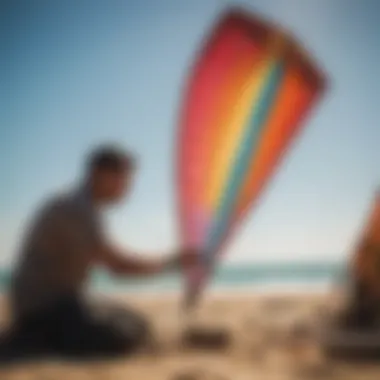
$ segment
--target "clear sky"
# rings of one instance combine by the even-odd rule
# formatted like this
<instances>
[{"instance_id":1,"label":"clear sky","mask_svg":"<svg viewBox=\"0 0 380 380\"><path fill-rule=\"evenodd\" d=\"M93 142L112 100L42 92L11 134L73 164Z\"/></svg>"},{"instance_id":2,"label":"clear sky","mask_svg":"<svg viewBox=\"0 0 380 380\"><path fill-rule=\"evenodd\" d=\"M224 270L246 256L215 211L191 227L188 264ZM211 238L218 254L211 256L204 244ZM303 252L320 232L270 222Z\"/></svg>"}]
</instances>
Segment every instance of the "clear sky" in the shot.
<instances>
[{"instance_id":1,"label":"clear sky","mask_svg":"<svg viewBox=\"0 0 380 380\"><path fill-rule=\"evenodd\" d=\"M339 259L347 254L368 209L374 189L379 182L380 140L378 83L380 75L379 0L262 0L240 1L202 0L119 0L13 1L1 1L0 78L0 163L1 175L0 198L0 263L9 262L26 218L39 202L48 194L72 183L80 173L82 157L90 146L101 141L118 141L136 152L140 159L140 168L132 198L110 216L110 230L117 242L142 250L161 251L174 246L177 239L173 176L174 136L181 91L191 59L217 14L228 4L242 4L289 28L304 42L330 76L330 90L277 174L263 200L234 241L228 252L228 260L309 259Z\"/></svg>"}]
</instances>

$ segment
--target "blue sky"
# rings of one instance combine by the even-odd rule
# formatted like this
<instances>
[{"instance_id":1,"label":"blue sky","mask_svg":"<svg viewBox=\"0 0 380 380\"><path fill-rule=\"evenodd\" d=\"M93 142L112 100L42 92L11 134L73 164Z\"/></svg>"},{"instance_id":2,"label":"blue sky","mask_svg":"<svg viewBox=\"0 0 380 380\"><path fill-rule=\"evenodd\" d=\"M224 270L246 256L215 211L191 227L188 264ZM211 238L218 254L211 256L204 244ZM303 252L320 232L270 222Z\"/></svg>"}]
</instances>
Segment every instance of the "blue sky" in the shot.
<instances>
[{"instance_id":1,"label":"blue sky","mask_svg":"<svg viewBox=\"0 0 380 380\"><path fill-rule=\"evenodd\" d=\"M374 189L379 182L380 142L378 79L380 75L379 23L380 3L376 0L265 0L237 1L197 0L188 1L168 0L111 0L23 1L3 2L0 72L0 167L2 175L0 190L0 264L11 259L27 217L47 194L72 184L79 177L82 157L93 144L104 141L119 141L140 157L140 169L131 199L110 215L110 232L117 242L137 250L160 252L175 246L177 239L173 176L174 136L182 86L191 60L215 18L226 5L239 4L256 11L288 28L302 40L330 76L330 90L280 169L262 200L229 249L228 260L338 259L347 255L368 209Z\"/></svg>"}]
</instances>

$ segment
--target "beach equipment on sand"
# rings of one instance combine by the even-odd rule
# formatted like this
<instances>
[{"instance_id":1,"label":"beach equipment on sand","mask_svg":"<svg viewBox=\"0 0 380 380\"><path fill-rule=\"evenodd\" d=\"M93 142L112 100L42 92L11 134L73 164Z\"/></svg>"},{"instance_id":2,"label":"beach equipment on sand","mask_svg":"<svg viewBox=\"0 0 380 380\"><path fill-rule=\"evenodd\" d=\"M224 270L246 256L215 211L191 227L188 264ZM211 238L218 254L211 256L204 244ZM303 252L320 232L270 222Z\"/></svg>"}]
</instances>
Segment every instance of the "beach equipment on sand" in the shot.
<instances>
[{"instance_id":1,"label":"beach equipment on sand","mask_svg":"<svg viewBox=\"0 0 380 380\"><path fill-rule=\"evenodd\" d=\"M321 342L323 349L327 356L350 360L380 360L380 192L377 193L370 209L369 215L353 253L352 259L349 266L349 275L350 285L348 297L348 302L343 311L324 324L321 331Z\"/></svg>"}]
</instances>

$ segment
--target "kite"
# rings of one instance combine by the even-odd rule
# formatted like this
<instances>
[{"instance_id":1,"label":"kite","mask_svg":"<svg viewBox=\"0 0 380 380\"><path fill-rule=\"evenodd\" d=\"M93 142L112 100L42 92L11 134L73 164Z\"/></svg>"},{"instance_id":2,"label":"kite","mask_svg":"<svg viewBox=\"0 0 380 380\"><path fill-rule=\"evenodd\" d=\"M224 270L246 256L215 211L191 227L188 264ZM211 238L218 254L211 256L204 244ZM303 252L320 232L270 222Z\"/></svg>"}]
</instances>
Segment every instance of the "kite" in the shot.
<instances>
[{"instance_id":1,"label":"kite","mask_svg":"<svg viewBox=\"0 0 380 380\"><path fill-rule=\"evenodd\" d=\"M265 189L293 139L301 129L305 118L314 107L323 92L326 82L325 76L294 38L277 27L239 9L230 9L221 18L204 45L190 73L180 113L176 176L179 207L179 219L181 238L185 245L197 248L200 253L200 265L186 273L189 293L197 294L211 274L217 259L228 240Z\"/></svg>"}]
</instances>

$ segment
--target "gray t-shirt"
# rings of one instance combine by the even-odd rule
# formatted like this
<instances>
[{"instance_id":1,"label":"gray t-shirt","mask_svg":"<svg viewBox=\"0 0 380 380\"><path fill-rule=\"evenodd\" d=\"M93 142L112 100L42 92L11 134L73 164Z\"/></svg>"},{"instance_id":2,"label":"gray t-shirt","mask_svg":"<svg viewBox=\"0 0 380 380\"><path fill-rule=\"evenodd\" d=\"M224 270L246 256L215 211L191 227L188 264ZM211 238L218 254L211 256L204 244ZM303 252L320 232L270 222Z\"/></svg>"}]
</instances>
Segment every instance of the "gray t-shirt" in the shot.
<instances>
[{"instance_id":1,"label":"gray t-shirt","mask_svg":"<svg viewBox=\"0 0 380 380\"><path fill-rule=\"evenodd\" d=\"M82 288L90 268L94 260L94 253L102 243L102 231L97 211L84 187L77 191L59 196L47 201L39 211L32 222L22 246L18 263L15 269L11 291L11 298L14 311L17 315L28 314L46 306L62 295L80 292Z\"/></svg>"}]
</instances>

